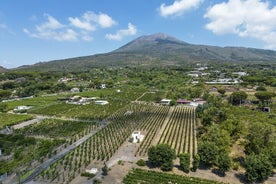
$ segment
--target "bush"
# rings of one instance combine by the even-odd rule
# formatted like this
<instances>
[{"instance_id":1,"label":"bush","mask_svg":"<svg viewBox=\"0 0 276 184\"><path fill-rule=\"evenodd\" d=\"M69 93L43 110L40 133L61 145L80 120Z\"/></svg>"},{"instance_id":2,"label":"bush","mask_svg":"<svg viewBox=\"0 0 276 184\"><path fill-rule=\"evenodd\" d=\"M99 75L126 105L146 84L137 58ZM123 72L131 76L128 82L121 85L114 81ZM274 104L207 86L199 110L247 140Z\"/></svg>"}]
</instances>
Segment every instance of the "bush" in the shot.
<instances>
[{"instance_id":1,"label":"bush","mask_svg":"<svg viewBox=\"0 0 276 184\"><path fill-rule=\"evenodd\" d=\"M83 177L87 177L92 178L96 175L92 173L83 172L85 173L81 173L82 178Z\"/></svg>"},{"instance_id":2,"label":"bush","mask_svg":"<svg viewBox=\"0 0 276 184\"><path fill-rule=\"evenodd\" d=\"M159 144L155 146L153 146L151 147L148 152L148 158L151 163L154 167L159 167L162 169L160 170L167 171L172 170L173 166L173 161L176 157L175 150L171 149L169 145L165 144Z\"/></svg>"},{"instance_id":3,"label":"bush","mask_svg":"<svg viewBox=\"0 0 276 184\"><path fill-rule=\"evenodd\" d=\"M135 163L139 166L146 166L146 164L145 160L141 159L140 159Z\"/></svg>"},{"instance_id":4,"label":"bush","mask_svg":"<svg viewBox=\"0 0 276 184\"><path fill-rule=\"evenodd\" d=\"M179 155L180 161L180 166L183 170L184 172L189 173L190 167L190 154L188 153L184 153L186 154L181 154Z\"/></svg>"},{"instance_id":5,"label":"bush","mask_svg":"<svg viewBox=\"0 0 276 184\"><path fill-rule=\"evenodd\" d=\"M196 154L195 156L194 154L192 165L193 165L191 169L193 172L196 172L197 168L198 169L200 161L200 158L198 154Z\"/></svg>"},{"instance_id":6,"label":"bush","mask_svg":"<svg viewBox=\"0 0 276 184\"><path fill-rule=\"evenodd\" d=\"M253 154L248 156L247 156L245 160L246 173L246 177L248 181L253 182L262 182L268 178L273 172L273 167L271 162L270 161L268 156L264 154L259 154L257 155Z\"/></svg>"}]
</instances>

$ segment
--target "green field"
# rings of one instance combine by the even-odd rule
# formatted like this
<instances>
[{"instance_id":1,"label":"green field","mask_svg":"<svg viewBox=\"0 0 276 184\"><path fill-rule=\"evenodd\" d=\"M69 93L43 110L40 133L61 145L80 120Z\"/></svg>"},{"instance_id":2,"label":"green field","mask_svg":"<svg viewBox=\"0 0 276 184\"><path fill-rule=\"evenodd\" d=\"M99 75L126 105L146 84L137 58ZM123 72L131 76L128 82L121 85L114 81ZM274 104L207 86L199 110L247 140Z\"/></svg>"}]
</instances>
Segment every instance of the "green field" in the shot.
<instances>
[{"instance_id":1,"label":"green field","mask_svg":"<svg viewBox=\"0 0 276 184\"><path fill-rule=\"evenodd\" d=\"M12 125L25 121L32 119L33 119L33 116L32 115L20 114L14 114L0 113L0 129L5 128L3 127Z\"/></svg>"},{"instance_id":2,"label":"green field","mask_svg":"<svg viewBox=\"0 0 276 184\"><path fill-rule=\"evenodd\" d=\"M46 119L41 122L41 123L37 124L33 124L20 129L15 130L16 133L18 133L30 136L40 136L54 138L69 138L83 131L87 130L87 132L90 131L90 132L98 127L98 124L95 122L89 122L69 121L53 119Z\"/></svg>"},{"instance_id":3,"label":"green field","mask_svg":"<svg viewBox=\"0 0 276 184\"><path fill-rule=\"evenodd\" d=\"M192 177L185 176L173 174L159 172L147 170L138 169L136 168L129 172L123 180L123 184L135 184L139 183L152 184L169 184L167 183L176 184L218 184L219 182L203 179Z\"/></svg>"}]
</instances>

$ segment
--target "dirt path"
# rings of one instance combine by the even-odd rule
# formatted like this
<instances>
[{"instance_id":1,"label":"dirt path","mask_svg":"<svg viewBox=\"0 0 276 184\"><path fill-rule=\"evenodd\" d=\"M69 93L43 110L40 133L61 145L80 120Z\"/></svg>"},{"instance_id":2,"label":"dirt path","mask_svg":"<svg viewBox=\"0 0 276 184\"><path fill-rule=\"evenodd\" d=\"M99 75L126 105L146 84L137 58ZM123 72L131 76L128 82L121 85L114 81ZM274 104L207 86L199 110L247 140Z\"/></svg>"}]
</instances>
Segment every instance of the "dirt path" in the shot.
<instances>
[{"instance_id":1,"label":"dirt path","mask_svg":"<svg viewBox=\"0 0 276 184\"><path fill-rule=\"evenodd\" d=\"M159 129L161 130L156 131L158 132L155 136L152 142L152 145L156 145L158 142L165 128L168 123L173 112L175 108L173 105L172 108L171 106L166 117L164 121L163 126Z\"/></svg>"}]
</instances>

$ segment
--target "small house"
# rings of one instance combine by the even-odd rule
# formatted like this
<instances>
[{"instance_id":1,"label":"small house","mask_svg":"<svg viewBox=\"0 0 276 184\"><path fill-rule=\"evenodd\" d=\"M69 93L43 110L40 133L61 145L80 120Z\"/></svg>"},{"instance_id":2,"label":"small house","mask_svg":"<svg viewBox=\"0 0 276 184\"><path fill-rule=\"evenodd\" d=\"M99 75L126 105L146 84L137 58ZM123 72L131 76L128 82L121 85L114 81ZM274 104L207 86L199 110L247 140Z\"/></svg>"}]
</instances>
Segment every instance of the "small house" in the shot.
<instances>
[{"instance_id":1,"label":"small house","mask_svg":"<svg viewBox=\"0 0 276 184\"><path fill-rule=\"evenodd\" d=\"M32 107L28 106L18 106L14 108L13 111L16 112L20 112L18 113L22 112L25 112Z\"/></svg>"},{"instance_id":2,"label":"small house","mask_svg":"<svg viewBox=\"0 0 276 184\"><path fill-rule=\"evenodd\" d=\"M145 135L142 135L140 131L134 131L131 136L131 137L133 141L131 142L135 143L140 142L143 140L144 136Z\"/></svg>"},{"instance_id":3,"label":"small house","mask_svg":"<svg viewBox=\"0 0 276 184\"><path fill-rule=\"evenodd\" d=\"M79 93L80 92L79 88L73 88L69 91L71 91L71 93Z\"/></svg>"},{"instance_id":4,"label":"small house","mask_svg":"<svg viewBox=\"0 0 276 184\"><path fill-rule=\"evenodd\" d=\"M182 99L178 99L177 102L177 104L183 104L188 105L192 102L190 100Z\"/></svg>"},{"instance_id":5,"label":"small house","mask_svg":"<svg viewBox=\"0 0 276 184\"><path fill-rule=\"evenodd\" d=\"M96 100L95 103L97 105L107 105L109 102L108 101L100 100Z\"/></svg>"},{"instance_id":6,"label":"small house","mask_svg":"<svg viewBox=\"0 0 276 184\"><path fill-rule=\"evenodd\" d=\"M92 168L89 170L90 169L85 170L87 174L88 173L91 174L95 174L99 171L98 170L97 168Z\"/></svg>"},{"instance_id":7,"label":"small house","mask_svg":"<svg viewBox=\"0 0 276 184\"><path fill-rule=\"evenodd\" d=\"M0 147L0 157L2 154L2 149Z\"/></svg>"},{"instance_id":8,"label":"small house","mask_svg":"<svg viewBox=\"0 0 276 184\"><path fill-rule=\"evenodd\" d=\"M169 105L171 101L170 99L162 99L160 103L163 105Z\"/></svg>"}]
</instances>

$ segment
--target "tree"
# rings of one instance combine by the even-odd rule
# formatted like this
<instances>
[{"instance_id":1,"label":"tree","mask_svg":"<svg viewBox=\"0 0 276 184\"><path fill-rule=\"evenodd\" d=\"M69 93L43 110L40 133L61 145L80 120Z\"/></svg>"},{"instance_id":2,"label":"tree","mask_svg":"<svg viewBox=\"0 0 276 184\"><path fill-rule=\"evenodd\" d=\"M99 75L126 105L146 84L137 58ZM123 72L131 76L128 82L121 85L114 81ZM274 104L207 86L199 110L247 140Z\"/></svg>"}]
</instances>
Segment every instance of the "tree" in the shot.
<instances>
[{"instance_id":1,"label":"tree","mask_svg":"<svg viewBox=\"0 0 276 184\"><path fill-rule=\"evenodd\" d=\"M217 90L220 95L223 96L225 95L226 91L227 90L221 88Z\"/></svg>"},{"instance_id":2,"label":"tree","mask_svg":"<svg viewBox=\"0 0 276 184\"><path fill-rule=\"evenodd\" d=\"M216 163L217 158L219 151L219 149L214 142L205 141L201 141L198 148L198 153L201 161L205 164L211 166Z\"/></svg>"},{"instance_id":3,"label":"tree","mask_svg":"<svg viewBox=\"0 0 276 184\"><path fill-rule=\"evenodd\" d=\"M273 126L269 124L261 123L252 123L249 128L249 133L246 138L247 138L247 143L245 147L245 152L248 154L253 154L251 153L259 154L265 150L265 149L275 147L275 140L274 136L275 134L275 130Z\"/></svg>"},{"instance_id":4,"label":"tree","mask_svg":"<svg viewBox=\"0 0 276 184\"><path fill-rule=\"evenodd\" d=\"M267 105L275 95L275 93L273 92L264 91L260 91L255 93L255 97L259 99L262 103L262 104L266 104L264 103L267 102Z\"/></svg>"},{"instance_id":5,"label":"tree","mask_svg":"<svg viewBox=\"0 0 276 184\"><path fill-rule=\"evenodd\" d=\"M108 175L108 170L109 170L105 162L103 168L102 166L102 171L104 176Z\"/></svg>"},{"instance_id":6,"label":"tree","mask_svg":"<svg viewBox=\"0 0 276 184\"><path fill-rule=\"evenodd\" d=\"M180 161L180 166L183 170L184 172L189 173L190 167L190 154L188 153L183 153L179 155Z\"/></svg>"},{"instance_id":7,"label":"tree","mask_svg":"<svg viewBox=\"0 0 276 184\"><path fill-rule=\"evenodd\" d=\"M163 171L167 171L172 170L173 166L173 161L176 157L175 150L171 149L169 145L165 144L157 144L159 145L153 146L151 147L148 152L148 158L151 163L154 167L160 167Z\"/></svg>"},{"instance_id":8,"label":"tree","mask_svg":"<svg viewBox=\"0 0 276 184\"><path fill-rule=\"evenodd\" d=\"M267 179L273 172L273 168L272 164L269 159L267 155L263 154L259 154L257 155L254 154L247 156L245 159L246 177L248 181L253 182L261 182Z\"/></svg>"},{"instance_id":9,"label":"tree","mask_svg":"<svg viewBox=\"0 0 276 184\"><path fill-rule=\"evenodd\" d=\"M6 99L10 97L12 93L8 90L0 90L0 99Z\"/></svg>"},{"instance_id":10,"label":"tree","mask_svg":"<svg viewBox=\"0 0 276 184\"><path fill-rule=\"evenodd\" d=\"M194 155L193 159L192 166L191 170L194 172L196 172L197 168L198 169L200 161L200 158L198 154Z\"/></svg>"},{"instance_id":11,"label":"tree","mask_svg":"<svg viewBox=\"0 0 276 184\"><path fill-rule=\"evenodd\" d=\"M231 166L231 160L229 154L226 152L220 152L217 158L217 165L219 169L224 176L225 172L229 170Z\"/></svg>"},{"instance_id":12,"label":"tree","mask_svg":"<svg viewBox=\"0 0 276 184\"><path fill-rule=\"evenodd\" d=\"M229 102L233 105L238 105L242 104L247 97L247 94L245 92L241 91L236 91L238 92L234 92L230 95Z\"/></svg>"},{"instance_id":13,"label":"tree","mask_svg":"<svg viewBox=\"0 0 276 184\"><path fill-rule=\"evenodd\" d=\"M8 105L5 103L0 102L0 112L7 112L8 110Z\"/></svg>"}]
</instances>

